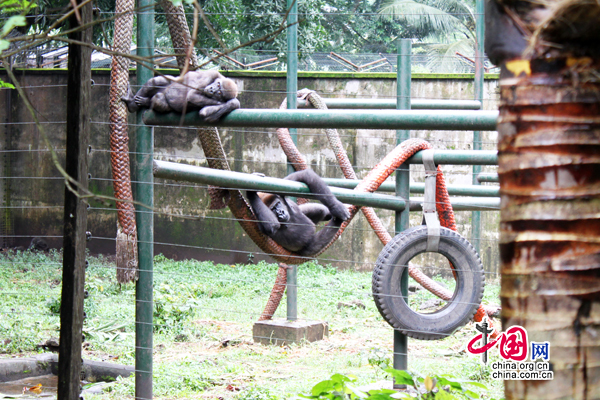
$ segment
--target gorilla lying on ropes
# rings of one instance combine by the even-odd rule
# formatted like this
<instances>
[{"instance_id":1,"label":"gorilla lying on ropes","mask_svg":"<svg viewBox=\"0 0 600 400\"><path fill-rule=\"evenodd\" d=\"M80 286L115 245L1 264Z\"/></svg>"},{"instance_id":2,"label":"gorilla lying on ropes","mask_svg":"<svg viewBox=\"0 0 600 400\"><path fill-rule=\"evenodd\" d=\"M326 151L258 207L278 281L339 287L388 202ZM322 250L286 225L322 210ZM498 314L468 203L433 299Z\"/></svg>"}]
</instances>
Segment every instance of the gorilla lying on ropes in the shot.
<instances>
[{"instance_id":1,"label":"gorilla lying on ropes","mask_svg":"<svg viewBox=\"0 0 600 400\"><path fill-rule=\"evenodd\" d=\"M210 70L206 71L191 71L186 73L181 82L177 82L177 77L169 76L157 76L147 81L135 95L134 95L129 87L128 92L122 99L127 105L129 112L135 112L142 108L148 108L160 113L175 112L181 113L199 110L199 114L208 122L215 122L224 115L235 109L240 108L240 104L237 98L237 85L230 79L226 78L217 71Z\"/></svg>"},{"instance_id":2,"label":"gorilla lying on ropes","mask_svg":"<svg viewBox=\"0 0 600 400\"><path fill-rule=\"evenodd\" d=\"M348 210L331 192L326 183L311 169L291 173L284 179L305 183L316 197L322 204L312 203L307 203L299 205L287 198L284 194L264 193L250 191L246 193L251 206L258 220L259 229L281 246L302 256L309 256L319 253L333 239L342 223L350 217ZM331 221L316 233L316 224L327 219Z\"/></svg>"}]
</instances>

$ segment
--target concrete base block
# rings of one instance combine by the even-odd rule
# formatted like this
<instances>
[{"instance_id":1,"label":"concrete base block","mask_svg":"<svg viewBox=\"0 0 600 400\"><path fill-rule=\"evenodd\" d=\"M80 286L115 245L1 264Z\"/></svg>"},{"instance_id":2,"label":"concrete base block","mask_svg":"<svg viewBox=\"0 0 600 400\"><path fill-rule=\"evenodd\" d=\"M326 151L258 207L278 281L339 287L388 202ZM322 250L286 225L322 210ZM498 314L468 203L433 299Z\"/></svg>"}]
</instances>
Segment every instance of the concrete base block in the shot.
<instances>
[{"instance_id":1,"label":"concrete base block","mask_svg":"<svg viewBox=\"0 0 600 400\"><path fill-rule=\"evenodd\" d=\"M265 344L280 345L300 342L304 340L311 342L322 340L328 335L328 323L323 321L289 321L283 320L268 320L256 322L253 327L253 336L254 342Z\"/></svg>"}]
</instances>

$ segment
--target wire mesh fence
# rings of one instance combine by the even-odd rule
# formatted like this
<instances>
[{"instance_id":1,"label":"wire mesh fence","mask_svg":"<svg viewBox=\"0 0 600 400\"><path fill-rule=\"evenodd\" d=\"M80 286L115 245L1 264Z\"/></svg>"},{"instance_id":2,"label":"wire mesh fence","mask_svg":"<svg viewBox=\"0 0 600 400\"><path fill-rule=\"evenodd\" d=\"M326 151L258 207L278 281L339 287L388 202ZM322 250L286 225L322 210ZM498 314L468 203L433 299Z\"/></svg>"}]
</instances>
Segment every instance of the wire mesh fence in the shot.
<instances>
[{"instance_id":1,"label":"wire mesh fence","mask_svg":"<svg viewBox=\"0 0 600 400\"><path fill-rule=\"evenodd\" d=\"M267 345L256 343L252 327L262 313L276 278L277 264L250 242L229 211L208 211L207 185L155 180L155 254L154 289L154 382L156 398L183 397L272 398L307 392L315 383L335 373L357 376L357 384L392 381L382 368L392 365L393 329L382 319L373 300L371 272L382 246L362 217L355 219L338 242L322 257L298 268L298 319L328 324L329 336L322 341ZM21 83L42 117L41 126L33 123L10 90L3 91L7 121L2 154L6 162L2 183L6 193L2 209L7 221L0 264L1 277L0 346L4 357L31 355L56 349L60 310L62 201L64 180L53 165L53 154L43 143L43 135L48 136L59 163L64 158L64 110L55 101L65 89L64 78L24 74ZM115 280L115 201L91 199L87 226L91 233L86 278L84 359L133 365L135 349L135 284L118 285ZM475 333L471 324L440 342L409 341L408 353L410 370L424 375L448 373L483 382L496 394L502 389L500 383L487 378L476 357L464 354L465 341ZM287 164L272 129L231 128L220 131L231 168L241 172L262 172L283 178ZM107 76L94 75L93 95L96 100L92 121L92 142L89 151L90 187L94 193L112 196L112 178L109 165ZM339 132L360 178L395 146L395 132L369 130ZM206 166L207 158L199 145L195 128L155 128L155 159ZM312 168L325 177L342 177L322 130L299 130L299 146ZM487 286L483 303L498 304L496 212L484 213L485 234L480 238ZM270 106L275 108L286 94L282 86L265 86L265 81L237 80L244 106L267 99ZM452 293L457 287L445 257L423 256L413 261L425 274ZM324 97L339 94L337 87L358 98L369 98L374 90L382 90L376 95L394 98L392 84L372 81L368 90L345 82L321 82ZM470 149L471 133L414 131L411 136L430 139L436 149ZM414 311L430 313L445 309L446 303L411 281L409 304ZM120 378L115 382L102 384L101 398L133 397L133 378ZM444 166L449 184L470 184L474 176L469 166ZM428 92L427 84L415 88L415 97L449 98L442 86ZM469 212L458 212L458 231L471 240ZM393 212L378 211L390 234L394 234ZM422 166L411 165L411 180L421 182L426 174ZM456 81L452 98L464 96L468 82ZM495 149L495 132L485 135L482 148ZM286 318L285 296L273 319ZM35 388L41 378L34 378L19 388ZM411 225L420 225L421 213L413 213ZM487 106L491 108L495 95L491 86ZM135 123L130 123L131 137L135 143ZM52 383L44 381L43 388L52 392ZM271 334L267 341L281 339ZM494 172L492 165L484 170Z\"/></svg>"},{"instance_id":2,"label":"wire mesh fence","mask_svg":"<svg viewBox=\"0 0 600 400\"><path fill-rule=\"evenodd\" d=\"M300 54L298 69L302 71L327 72L370 72L393 73L397 72L397 56L394 52L382 53L352 53L329 51L327 52L305 52ZM273 71L287 71L286 57L279 51L245 51L241 50L226 54L216 49L201 49L195 53L202 64L207 63L206 68L228 70ZM415 53L411 59L413 73L475 73L475 61L473 56L456 51L452 54L435 52L436 45L415 44ZM31 48L14 58L11 65L16 68L67 68L68 47L53 42L36 48ZM154 61L157 68L178 68L174 54L183 53L185 49L156 48ZM92 56L92 68L110 68L112 57L96 49ZM484 64L486 73L498 73L498 69L486 57ZM130 68L135 69L136 64L132 61ZM135 56L136 50L134 45L132 52Z\"/></svg>"},{"instance_id":3,"label":"wire mesh fence","mask_svg":"<svg viewBox=\"0 0 600 400\"><path fill-rule=\"evenodd\" d=\"M326 327L324 340L287 340L278 330L266 335L254 330L274 287L278 268L269 253L258 249L228 210L209 211L208 185L156 179L153 184L155 207L150 211L154 220L153 382L155 398L276 399L310 392L310 387L336 373L355 377L357 387L378 382L378 388L391 387L392 379L384 370L394 364L394 329L383 318L374 299L373 272L383 246L363 217L357 217L325 255L298 267L297 290L298 322ZM2 218L0 222L0 359L19 358L57 350L62 276L62 241L64 181L56 166L64 161L66 75L25 71L18 77L41 122L36 123L13 90L0 90L0 110L4 110L3 139L0 144L3 172L0 184ZM98 72L93 76L92 138L88 154L90 191L105 197L89 199L83 359L134 366L136 348L136 284L117 284L115 274L116 213L110 164L108 101L109 80L106 73ZM486 383L491 397L501 397L502 383L491 379L476 357L465 354L465 344L477 332L470 322L441 341L408 341L409 370L416 376L452 374L457 378ZM469 240L480 242L486 288L482 299L449 302L430 293L411 278L407 303L411 310L431 316L446 313L452 307L499 303L497 210L483 213L483 236L472 238L469 212L457 212L457 231ZM219 131L229 165L234 171L284 177L288 166L273 129L225 128ZM397 73L397 55L390 42L349 50L343 47L300 48L298 70L310 71ZM196 54L206 67L224 70L287 71L286 52L274 46L266 49L256 46L225 54L223 49L197 45ZM396 146L396 132L375 130L343 130L339 135L360 179ZM196 128L155 128L154 159L207 167L208 159L200 145ZM300 82L327 97L396 99L395 82L390 77L356 80L341 77L313 79L309 77ZM466 51L442 51L438 45L413 43L412 73L473 73L474 57ZM283 78L233 76L240 90L239 98L244 108L277 108L287 93ZM417 269L453 296L468 289L460 286L474 273L456 264L452 270L445 256L422 254L410 261ZM310 167L324 177L342 178L339 166L322 130L299 130L299 147ZM7 61L15 69L66 69L68 52L60 41L50 41L16 54ZM458 79L446 82L426 80L413 86L412 99L473 99L471 82ZM84 398L134 398L135 380L126 373L114 381L86 375L83 382ZM466 150L472 148L472 132L412 131L410 136L429 140L435 149ZM0 394L13 395L55 393L57 377L35 377L7 385L0 379ZM176 68L175 52L164 35L159 35L153 63L158 67ZM470 185L474 178L471 166L443 166L449 185ZM494 109L497 99L495 82L487 81L482 108ZM110 68L112 57L96 49L92 56L92 68ZM390 235L395 236L393 211L377 211ZM422 183L426 174L422 165L410 165L411 182ZM496 149L496 132L484 133L482 148ZM285 294L272 320L286 320ZM136 124L130 118L131 150L135 156ZM208 18L234 18L233 13L212 11ZM378 293L379 298L402 302L402 295ZM411 226L421 225L422 213L411 213ZM402 330L412 336L425 333L419 326ZM333 9L325 14L336 19L350 15ZM408 269L407 263L395 263L390 269ZM486 72L497 72L486 59ZM485 166L484 172L495 173L495 166ZM101 10L100 15L111 18L114 14Z\"/></svg>"}]
</instances>

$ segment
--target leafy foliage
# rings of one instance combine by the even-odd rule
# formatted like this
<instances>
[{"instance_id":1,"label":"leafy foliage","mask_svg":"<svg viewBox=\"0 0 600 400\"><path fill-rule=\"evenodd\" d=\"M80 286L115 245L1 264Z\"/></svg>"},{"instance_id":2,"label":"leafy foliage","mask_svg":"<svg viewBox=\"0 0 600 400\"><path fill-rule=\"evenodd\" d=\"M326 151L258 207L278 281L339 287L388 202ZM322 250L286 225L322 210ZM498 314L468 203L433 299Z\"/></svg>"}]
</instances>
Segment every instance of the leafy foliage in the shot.
<instances>
[{"instance_id":1,"label":"leafy foliage","mask_svg":"<svg viewBox=\"0 0 600 400\"><path fill-rule=\"evenodd\" d=\"M475 31L474 0L384 0L381 7L378 11L382 19L398 21L411 29L414 36L424 42L435 44L429 48L429 56L428 69L444 72L459 72L463 70L470 69L470 65L460 58L455 57L457 52L470 57L474 54L476 36Z\"/></svg>"},{"instance_id":2,"label":"leafy foliage","mask_svg":"<svg viewBox=\"0 0 600 400\"><path fill-rule=\"evenodd\" d=\"M311 394L300 396L307 399L324 400L394 400L398 399L419 400L437 399L442 400L481 399L481 394L474 390L481 389L487 392L487 387L479 382L459 380L448 375L423 377L405 371L388 368L384 371L392 376L397 385L405 385L408 390L399 392L391 389L375 389L364 392L358 388L354 387L355 377L338 374L332 375L330 379L319 382L311 389Z\"/></svg>"}]
</instances>

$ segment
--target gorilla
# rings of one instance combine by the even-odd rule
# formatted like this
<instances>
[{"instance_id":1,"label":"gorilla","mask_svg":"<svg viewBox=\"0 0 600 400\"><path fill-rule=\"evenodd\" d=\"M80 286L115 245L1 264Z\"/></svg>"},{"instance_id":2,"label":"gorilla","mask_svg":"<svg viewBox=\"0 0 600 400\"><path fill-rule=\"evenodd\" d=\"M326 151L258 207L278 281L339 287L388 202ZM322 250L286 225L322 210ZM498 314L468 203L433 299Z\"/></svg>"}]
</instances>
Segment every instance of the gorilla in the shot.
<instances>
[{"instance_id":1,"label":"gorilla","mask_svg":"<svg viewBox=\"0 0 600 400\"><path fill-rule=\"evenodd\" d=\"M291 173L284 179L305 183L322 204L314 203L297 204L281 193L263 193L251 191L245 192L258 221L259 229L281 246L302 256L310 256L318 253L332 240L342 223L350 217L348 210L331 192L326 183L311 169ZM316 226L319 222L331 220L325 227L316 233Z\"/></svg>"},{"instance_id":2,"label":"gorilla","mask_svg":"<svg viewBox=\"0 0 600 400\"><path fill-rule=\"evenodd\" d=\"M136 112L142 108L147 108L160 113L175 112L182 113L190 111L197 111L208 122L215 122L224 115L235 109L240 108L240 104L237 98L237 85L230 79L226 78L217 71L213 70L206 71L191 71L186 73L181 82L177 81L177 77L169 76L157 76L147 81L134 96L130 87L127 94L122 99L126 104L130 112Z\"/></svg>"}]
</instances>

